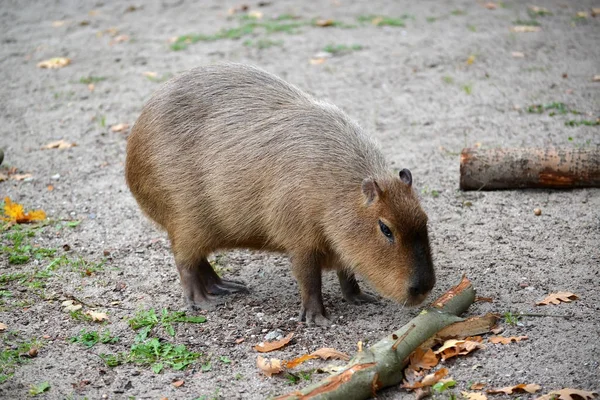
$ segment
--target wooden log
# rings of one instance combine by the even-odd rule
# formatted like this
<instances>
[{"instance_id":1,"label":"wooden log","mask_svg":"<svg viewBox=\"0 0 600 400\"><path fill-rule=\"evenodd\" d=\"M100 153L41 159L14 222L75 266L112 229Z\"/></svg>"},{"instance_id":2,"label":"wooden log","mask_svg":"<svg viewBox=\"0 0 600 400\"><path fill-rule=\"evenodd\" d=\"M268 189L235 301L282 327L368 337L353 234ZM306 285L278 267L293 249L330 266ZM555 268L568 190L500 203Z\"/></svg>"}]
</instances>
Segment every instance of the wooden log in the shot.
<instances>
[{"instance_id":1,"label":"wooden log","mask_svg":"<svg viewBox=\"0 0 600 400\"><path fill-rule=\"evenodd\" d=\"M406 366L410 354L418 347L444 328L453 324L464 320L458 316L467 310L475 298L475 291L468 279L464 276L462 281L456 286L446 292L427 309L398 330L382 339L370 347L366 348L360 348L357 354L338 372L318 382L301 389L276 398L275 400L331 400L366 399L374 396L379 389L399 384L403 378L403 370Z\"/></svg>"},{"instance_id":2,"label":"wooden log","mask_svg":"<svg viewBox=\"0 0 600 400\"><path fill-rule=\"evenodd\" d=\"M536 149L530 148L480 149L464 148L461 154L460 163L460 189L465 190L490 190L524 188L547 188L558 189L592 187L600 187L600 149Z\"/></svg>"}]
</instances>

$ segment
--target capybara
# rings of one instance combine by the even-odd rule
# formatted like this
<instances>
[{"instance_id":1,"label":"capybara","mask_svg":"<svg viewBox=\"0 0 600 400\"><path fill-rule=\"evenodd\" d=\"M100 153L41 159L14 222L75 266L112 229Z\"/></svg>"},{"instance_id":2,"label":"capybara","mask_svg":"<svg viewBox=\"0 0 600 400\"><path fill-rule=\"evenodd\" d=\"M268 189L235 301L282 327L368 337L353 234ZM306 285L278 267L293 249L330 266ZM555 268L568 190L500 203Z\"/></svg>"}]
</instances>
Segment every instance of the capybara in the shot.
<instances>
[{"instance_id":1,"label":"capybara","mask_svg":"<svg viewBox=\"0 0 600 400\"><path fill-rule=\"evenodd\" d=\"M279 78L258 68L237 64L222 64L195 68L166 82L145 105L127 141L126 180L141 209L168 232L185 297L191 308L204 309L211 304L210 296L247 290L243 283L221 279L206 259L215 250L244 248L287 253L291 257L292 271L298 283L302 300L300 320L321 325L328 323L322 299L322 269L336 269L344 298L353 303L376 301L374 297L361 291L355 278L355 272L366 278L381 295L408 305L420 304L434 285L435 279L428 236L427 218L412 187L412 177L409 169L393 172L376 144L361 127L335 106L314 98Z\"/></svg>"}]
</instances>

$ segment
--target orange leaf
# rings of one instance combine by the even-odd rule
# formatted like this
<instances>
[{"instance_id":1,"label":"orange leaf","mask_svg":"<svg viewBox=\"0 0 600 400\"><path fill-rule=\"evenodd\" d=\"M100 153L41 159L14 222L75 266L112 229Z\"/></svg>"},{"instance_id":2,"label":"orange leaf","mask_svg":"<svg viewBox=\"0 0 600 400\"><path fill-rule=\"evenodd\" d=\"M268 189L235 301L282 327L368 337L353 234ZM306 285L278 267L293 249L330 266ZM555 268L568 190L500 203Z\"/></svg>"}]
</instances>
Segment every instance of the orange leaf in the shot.
<instances>
[{"instance_id":1,"label":"orange leaf","mask_svg":"<svg viewBox=\"0 0 600 400\"><path fill-rule=\"evenodd\" d=\"M10 222L22 223L26 223L34 221L43 220L47 217L43 210L35 210L25 213L22 205L17 203L12 202L9 197L5 197L4 213L5 217L0 217L0 219Z\"/></svg>"},{"instance_id":2,"label":"orange leaf","mask_svg":"<svg viewBox=\"0 0 600 400\"><path fill-rule=\"evenodd\" d=\"M508 344L512 342L518 342L522 340L527 340L529 336L508 337L497 336L493 336L489 338L489 342L495 344L501 343L502 344Z\"/></svg>"},{"instance_id":3,"label":"orange leaf","mask_svg":"<svg viewBox=\"0 0 600 400\"><path fill-rule=\"evenodd\" d=\"M338 359L346 361L350 360L350 357L344 353L338 351L332 348L321 348L312 353L311 354L311 355L319 357L324 360L333 359Z\"/></svg>"},{"instance_id":4,"label":"orange leaf","mask_svg":"<svg viewBox=\"0 0 600 400\"><path fill-rule=\"evenodd\" d=\"M517 385L495 389L490 389L486 392L493 394L504 393L509 395L515 392L523 392L534 393L540 390L541 386L534 384L519 384Z\"/></svg>"},{"instance_id":5,"label":"orange leaf","mask_svg":"<svg viewBox=\"0 0 600 400\"><path fill-rule=\"evenodd\" d=\"M462 395L469 400L487 400L487 398L483 393L477 392L466 392L464 391L460 393L462 394Z\"/></svg>"},{"instance_id":6,"label":"orange leaf","mask_svg":"<svg viewBox=\"0 0 600 400\"><path fill-rule=\"evenodd\" d=\"M292 369L308 360L318 358L318 356L310 354L307 354L300 357L294 359L290 361L284 361L284 366L287 368Z\"/></svg>"},{"instance_id":7,"label":"orange leaf","mask_svg":"<svg viewBox=\"0 0 600 400\"><path fill-rule=\"evenodd\" d=\"M180 386L184 385L184 380L178 380L174 382L173 381L172 385L177 388L182 387Z\"/></svg>"},{"instance_id":8,"label":"orange leaf","mask_svg":"<svg viewBox=\"0 0 600 400\"><path fill-rule=\"evenodd\" d=\"M441 369L432 374L426 375L422 380L411 385L406 381L401 387L409 389L414 389L427 386L432 386L443 378L448 374L448 368L441 368Z\"/></svg>"},{"instance_id":9,"label":"orange leaf","mask_svg":"<svg viewBox=\"0 0 600 400\"><path fill-rule=\"evenodd\" d=\"M469 389L472 390L480 390L486 386L486 383L473 383L470 387Z\"/></svg>"},{"instance_id":10,"label":"orange leaf","mask_svg":"<svg viewBox=\"0 0 600 400\"><path fill-rule=\"evenodd\" d=\"M280 373L283 369L281 364L281 360L273 358L269 359L266 359L259 355L256 362L257 366L266 376L270 377L274 374Z\"/></svg>"},{"instance_id":11,"label":"orange leaf","mask_svg":"<svg viewBox=\"0 0 600 400\"><path fill-rule=\"evenodd\" d=\"M547 305L552 304L556 305L562 302L571 302L571 300L575 300L579 298L578 296L570 292L559 292L557 293L549 294L545 299L535 304L538 305Z\"/></svg>"},{"instance_id":12,"label":"orange leaf","mask_svg":"<svg viewBox=\"0 0 600 400\"><path fill-rule=\"evenodd\" d=\"M553 399L566 400L580 400L578 399L590 400L599 394L596 392L589 392L581 390L574 389L568 388L563 388L563 389L551 392L545 395L539 397L535 400L549 400Z\"/></svg>"},{"instance_id":13,"label":"orange leaf","mask_svg":"<svg viewBox=\"0 0 600 400\"><path fill-rule=\"evenodd\" d=\"M475 350L481 348L485 348L485 346L479 342L481 338L479 337L474 337L475 340L447 340L439 349L434 352L436 354L441 354L442 360L446 360L453 357L460 355L466 355Z\"/></svg>"},{"instance_id":14,"label":"orange leaf","mask_svg":"<svg viewBox=\"0 0 600 400\"><path fill-rule=\"evenodd\" d=\"M284 337L284 338L277 341L270 342L264 343L264 342L254 346L253 348L257 351L263 353L270 352L281 348L288 344L291 340L293 336L293 332Z\"/></svg>"},{"instance_id":15,"label":"orange leaf","mask_svg":"<svg viewBox=\"0 0 600 400\"><path fill-rule=\"evenodd\" d=\"M436 366L439 362L438 358L435 354L431 348L426 351L418 347L410 356L410 362L408 368L418 371L420 369L428 370Z\"/></svg>"}]
</instances>

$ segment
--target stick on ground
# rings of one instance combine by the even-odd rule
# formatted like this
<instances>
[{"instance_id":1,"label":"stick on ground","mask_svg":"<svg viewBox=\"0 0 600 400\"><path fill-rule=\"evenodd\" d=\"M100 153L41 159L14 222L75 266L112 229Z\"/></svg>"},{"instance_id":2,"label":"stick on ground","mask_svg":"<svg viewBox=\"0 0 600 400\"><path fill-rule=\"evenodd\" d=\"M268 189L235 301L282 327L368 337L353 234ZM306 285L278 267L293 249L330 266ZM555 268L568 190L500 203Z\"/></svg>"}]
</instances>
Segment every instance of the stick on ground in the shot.
<instances>
[{"instance_id":1,"label":"stick on ground","mask_svg":"<svg viewBox=\"0 0 600 400\"><path fill-rule=\"evenodd\" d=\"M402 380L403 376L402 372L406 365L410 354L418 347L445 327L456 322L464 320L457 316L466 311L475 299L475 291L467 278L463 277L462 281L435 301L430 308L420 314L398 330L382 339L369 348L364 348L355 355L341 371L303 389L278 397L277 400L308 399L326 399L330 400L365 399L372 397L376 392L382 388L399 384Z\"/></svg>"},{"instance_id":2,"label":"stick on ground","mask_svg":"<svg viewBox=\"0 0 600 400\"><path fill-rule=\"evenodd\" d=\"M486 150L466 148L461 152L460 165L460 189L465 190L488 190L526 188L548 188L559 189L583 187L600 187L600 150L596 149L491 149Z\"/></svg>"}]
</instances>

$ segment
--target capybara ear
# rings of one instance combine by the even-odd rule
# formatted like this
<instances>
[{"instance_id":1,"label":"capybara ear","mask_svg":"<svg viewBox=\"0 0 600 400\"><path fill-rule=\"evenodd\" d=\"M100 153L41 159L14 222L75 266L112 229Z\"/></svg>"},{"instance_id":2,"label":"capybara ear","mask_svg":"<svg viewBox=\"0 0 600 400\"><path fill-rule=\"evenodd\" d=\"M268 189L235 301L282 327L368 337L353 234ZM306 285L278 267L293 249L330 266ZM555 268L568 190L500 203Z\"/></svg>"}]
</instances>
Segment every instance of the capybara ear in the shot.
<instances>
[{"instance_id":1,"label":"capybara ear","mask_svg":"<svg viewBox=\"0 0 600 400\"><path fill-rule=\"evenodd\" d=\"M372 178L365 178L362 182L361 188L363 193L365 196L367 205L371 204L376 198L381 196L382 191L377 182Z\"/></svg>"},{"instance_id":2,"label":"capybara ear","mask_svg":"<svg viewBox=\"0 0 600 400\"><path fill-rule=\"evenodd\" d=\"M399 176L402 181L403 182L409 186L413 185L412 184L412 177L411 172L407 169L403 169L399 172Z\"/></svg>"}]
</instances>

